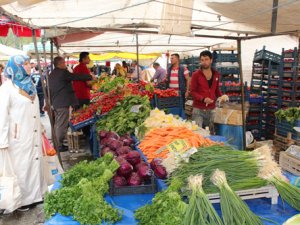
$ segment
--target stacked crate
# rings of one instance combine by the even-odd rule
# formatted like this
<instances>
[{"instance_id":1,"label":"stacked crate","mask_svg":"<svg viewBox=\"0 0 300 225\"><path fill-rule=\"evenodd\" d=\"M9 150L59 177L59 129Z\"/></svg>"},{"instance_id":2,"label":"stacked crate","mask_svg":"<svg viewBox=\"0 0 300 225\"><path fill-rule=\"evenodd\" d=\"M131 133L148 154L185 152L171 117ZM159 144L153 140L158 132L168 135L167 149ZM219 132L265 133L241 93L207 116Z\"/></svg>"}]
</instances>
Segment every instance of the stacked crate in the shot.
<instances>
[{"instance_id":1,"label":"stacked crate","mask_svg":"<svg viewBox=\"0 0 300 225\"><path fill-rule=\"evenodd\" d=\"M220 80L222 82L230 81L231 82L239 82L240 80L240 70L238 62L238 54L233 51L224 51L220 50L214 52L214 62L215 62L214 66L216 69L220 74L221 75Z\"/></svg>"},{"instance_id":2,"label":"stacked crate","mask_svg":"<svg viewBox=\"0 0 300 225\"><path fill-rule=\"evenodd\" d=\"M266 50L264 45L262 50L255 52L253 61L252 76L250 90L250 99L249 97L250 106L249 113L247 118L246 129L249 131L251 131L255 139L259 140L264 139L270 139L274 133L275 129L275 121L274 112L279 109L277 104L279 83L280 82L279 75L281 56L272 52Z\"/></svg>"},{"instance_id":3,"label":"stacked crate","mask_svg":"<svg viewBox=\"0 0 300 225\"><path fill-rule=\"evenodd\" d=\"M282 63L280 81L280 95L278 99L279 100L278 104L283 108L294 107L299 107L300 105L300 77L298 65L299 63L298 52L297 48L296 48L289 50L284 50L283 48L282 55Z\"/></svg>"}]
</instances>

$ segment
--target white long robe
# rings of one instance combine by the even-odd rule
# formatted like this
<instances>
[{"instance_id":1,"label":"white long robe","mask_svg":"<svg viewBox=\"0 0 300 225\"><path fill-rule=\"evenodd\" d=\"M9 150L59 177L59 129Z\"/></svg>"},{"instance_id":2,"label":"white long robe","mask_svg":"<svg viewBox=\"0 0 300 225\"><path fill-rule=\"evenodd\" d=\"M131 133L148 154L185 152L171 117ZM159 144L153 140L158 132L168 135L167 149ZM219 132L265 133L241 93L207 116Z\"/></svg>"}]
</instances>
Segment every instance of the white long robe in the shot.
<instances>
[{"instance_id":1,"label":"white long robe","mask_svg":"<svg viewBox=\"0 0 300 225\"><path fill-rule=\"evenodd\" d=\"M34 102L19 93L19 88L14 85L11 80L7 80L0 88L0 148L7 148L13 165L14 171L17 176L22 195L22 206L28 205L37 202L42 201L44 193L47 191L47 187L44 176L42 162L42 148L41 127L38 96L36 96ZM0 175L2 168L0 164Z\"/></svg>"}]
</instances>

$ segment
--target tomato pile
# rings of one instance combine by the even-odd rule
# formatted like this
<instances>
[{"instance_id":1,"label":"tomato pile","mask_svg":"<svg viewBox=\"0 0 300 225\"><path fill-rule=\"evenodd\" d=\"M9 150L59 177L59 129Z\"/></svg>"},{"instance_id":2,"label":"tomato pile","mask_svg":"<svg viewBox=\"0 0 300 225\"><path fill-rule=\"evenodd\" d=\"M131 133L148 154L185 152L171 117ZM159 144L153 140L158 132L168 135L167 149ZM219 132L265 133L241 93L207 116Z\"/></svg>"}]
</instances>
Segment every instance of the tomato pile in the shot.
<instances>
[{"instance_id":1,"label":"tomato pile","mask_svg":"<svg viewBox=\"0 0 300 225\"><path fill-rule=\"evenodd\" d=\"M117 102L121 101L124 97L123 94L117 93L114 91L112 91L106 94L102 93L101 95L100 91L97 95L94 95L91 103L89 106L85 106L74 112L73 112L70 122L74 125L75 125L86 120L90 119L96 114L104 114L108 112L114 108L117 104Z\"/></svg>"},{"instance_id":2,"label":"tomato pile","mask_svg":"<svg viewBox=\"0 0 300 225\"><path fill-rule=\"evenodd\" d=\"M107 113L113 109L117 104L119 102L123 100L124 96L136 95L143 96L141 97L148 96L149 100L153 99L155 94L160 98L162 98L178 96L178 91L171 89L164 90L156 89L150 84L146 83L142 81L137 84L131 83L127 84L122 90L114 89L107 93L101 92L97 92L92 94L91 104L89 106L85 106L74 112L73 113L70 120L73 125L75 125L79 123L87 120L93 118L96 114L99 115Z\"/></svg>"}]
</instances>

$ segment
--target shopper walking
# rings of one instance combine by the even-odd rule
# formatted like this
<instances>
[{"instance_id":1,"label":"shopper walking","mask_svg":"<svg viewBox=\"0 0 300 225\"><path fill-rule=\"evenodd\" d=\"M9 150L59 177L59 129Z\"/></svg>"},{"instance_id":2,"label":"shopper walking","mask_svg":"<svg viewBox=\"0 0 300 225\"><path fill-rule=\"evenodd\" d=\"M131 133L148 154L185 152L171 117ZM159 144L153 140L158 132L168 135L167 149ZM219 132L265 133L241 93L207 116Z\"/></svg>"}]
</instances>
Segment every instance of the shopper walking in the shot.
<instances>
[{"instance_id":1,"label":"shopper walking","mask_svg":"<svg viewBox=\"0 0 300 225\"><path fill-rule=\"evenodd\" d=\"M66 150L63 145L63 141L66 135L68 127L69 115L70 107L73 107L78 104L78 100L76 98L74 91L72 87L72 81L81 81L86 82L84 81L92 80L92 76L88 74L73 74L68 71L65 61L62 57L59 56L54 58L54 65L55 69L53 71L49 76L49 84L51 103L54 110L55 119L54 126L57 141L58 145L58 150L61 152Z\"/></svg>"},{"instance_id":2,"label":"shopper walking","mask_svg":"<svg viewBox=\"0 0 300 225\"><path fill-rule=\"evenodd\" d=\"M191 94L193 98L193 107L192 120L196 121L197 125L204 128L204 127L208 126L212 135L215 133L214 124L215 111L217 98L223 95L222 94L219 86L220 78L220 74L215 70L211 67L213 61L212 57L212 53L209 51L204 51L200 53L200 60L201 68L193 73L191 83ZM223 102L228 99L228 96L224 95L225 96L221 98Z\"/></svg>"},{"instance_id":3,"label":"shopper walking","mask_svg":"<svg viewBox=\"0 0 300 225\"><path fill-rule=\"evenodd\" d=\"M190 84L190 78L188 69L182 65L180 65L180 59L179 54L176 53L171 55L171 65L168 69L167 74L167 87L173 89L178 90L180 95L181 95L183 102L183 108L185 103L185 98L189 96Z\"/></svg>"},{"instance_id":4,"label":"shopper walking","mask_svg":"<svg viewBox=\"0 0 300 225\"><path fill-rule=\"evenodd\" d=\"M42 201L44 193L48 190L44 177L42 159L42 134L38 100L36 89L30 77L30 65L29 58L24 56L17 55L10 58L4 70L4 75L7 79L0 88L0 151L7 151L11 160L14 174L16 175L21 192L21 201L18 206L22 210L27 210L28 205ZM2 170L3 165L1 162L0 170L0 174L4 174ZM4 155L2 153L0 157ZM0 161L3 162L2 158Z\"/></svg>"}]
</instances>

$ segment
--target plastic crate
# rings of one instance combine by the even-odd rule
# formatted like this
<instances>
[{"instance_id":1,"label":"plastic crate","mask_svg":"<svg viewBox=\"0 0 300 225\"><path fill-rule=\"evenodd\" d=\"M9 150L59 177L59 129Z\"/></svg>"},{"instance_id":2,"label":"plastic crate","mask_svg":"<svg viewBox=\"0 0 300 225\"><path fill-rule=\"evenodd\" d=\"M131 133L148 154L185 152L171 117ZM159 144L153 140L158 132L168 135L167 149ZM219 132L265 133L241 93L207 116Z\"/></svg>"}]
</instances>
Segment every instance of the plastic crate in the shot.
<instances>
[{"instance_id":1,"label":"plastic crate","mask_svg":"<svg viewBox=\"0 0 300 225\"><path fill-rule=\"evenodd\" d=\"M223 90L226 92L227 91L241 91L242 87L241 89L241 86L223 86Z\"/></svg>"},{"instance_id":2,"label":"plastic crate","mask_svg":"<svg viewBox=\"0 0 300 225\"><path fill-rule=\"evenodd\" d=\"M237 74L241 73L240 72L239 67L221 67L217 68L218 72L222 75Z\"/></svg>"},{"instance_id":3,"label":"plastic crate","mask_svg":"<svg viewBox=\"0 0 300 225\"><path fill-rule=\"evenodd\" d=\"M97 115L96 117L95 115L94 117L84 121L77 124L75 124L75 125L70 122L69 123L70 128L74 131L76 131L83 128L87 126L93 125L98 119Z\"/></svg>"},{"instance_id":4,"label":"plastic crate","mask_svg":"<svg viewBox=\"0 0 300 225\"><path fill-rule=\"evenodd\" d=\"M249 103L263 103L264 101L263 97L254 97L256 98L250 97L249 99Z\"/></svg>"},{"instance_id":5,"label":"plastic crate","mask_svg":"<svg viewBox=\"0 0 300 225\"><path fill-rule=\"evenodd\" d=\"M153 173L153 171L151 177L149 180L145 181L145 183L137 186L120 186L122 187L116 186L114 185L113 180L110 181L110 185L109 194L112 196L120 195L139 194L152 194L158 192L156 179Z\"/></svg>"},{"instance_id":6,"label":"plastic crate","mask_svg":"<svg viewBox=\"0 0 300 225\"><path fill-rule=\"evenodd\" d=\"M255 62L257 61L268 60L279 64L281 61L281 55L265 50L265 46L262 50L258 51L255 52L254 59L253 61Z\"/></svg>"},{"instance_id":7,"label":"plastic crate","mask_svg":"<svg viewBox=\"0 0 300 225\"><path fill-rule=\"evenodd\" d=\"M236 194L242 198L240 199L246 200L251 199L266 198L270 198L272 204L277 204L279 195L275 187L273 186L266 186L260 188L237 191L236 190ZM214 193L216 194L209 194L207 195L209 199L212 203L219 203L220 201L220 194L218 193Z\"/></svg>"},{"instance_id":8,"label":"plastic crate","mask_svg":"<svg viewBox=\"0 0 300 225\"><path fill-rule=\"evenodd\" d=\"M282 73L282 77L287 78L293 78L295 73L292 71L283 71Z\"/></svg>"},{"instance_id":9,"label":"plastic crate","mask_svg":"<svg viewBox=\"0 0 300 225\"><path fill-rule=\"evenodd\" d=\"M238 55L233 53L219 53L218 55L217 53L216 62L238 62Z\"/></svg>"},{"instance_id":10,"label":"plastic crate","mask_svg":"<svg viewBox=\"0 0 300 225\"><path fill-rule=\"evenodd\" d=\"M176 107L183 107L183 105L181 104L183 104L180 96L176 97L159 98L158 98L156 94L155 97L155 105L158 109L162 109Z\"/></svg>"},{"instance_id":11,"label":"plastic crate","mask_svg":"<svg viewBox=\"0 0 300 225\"><path fill-rule=\"evenodd\" d=\"M281 168L298 176L300 176L300 146L292 145L285 151L280 152L279 163L281 167Z\"/></svg>"}]
</instances>

